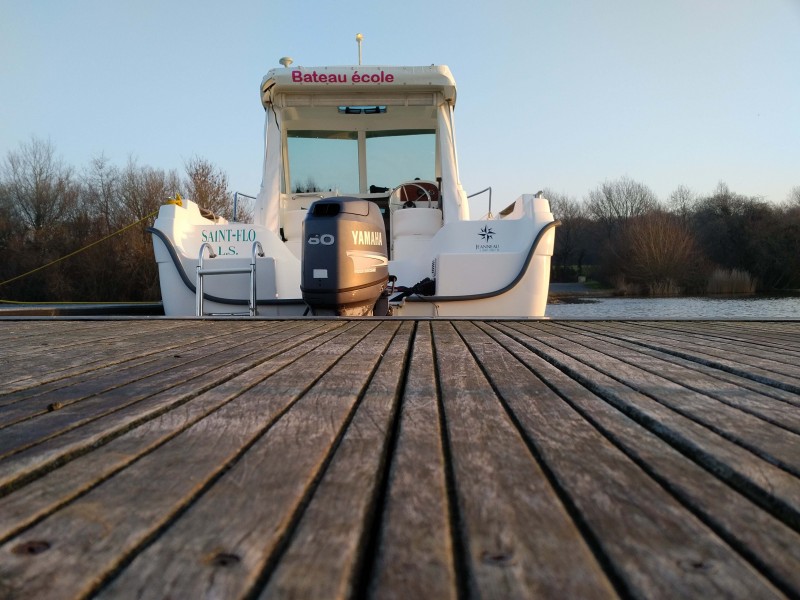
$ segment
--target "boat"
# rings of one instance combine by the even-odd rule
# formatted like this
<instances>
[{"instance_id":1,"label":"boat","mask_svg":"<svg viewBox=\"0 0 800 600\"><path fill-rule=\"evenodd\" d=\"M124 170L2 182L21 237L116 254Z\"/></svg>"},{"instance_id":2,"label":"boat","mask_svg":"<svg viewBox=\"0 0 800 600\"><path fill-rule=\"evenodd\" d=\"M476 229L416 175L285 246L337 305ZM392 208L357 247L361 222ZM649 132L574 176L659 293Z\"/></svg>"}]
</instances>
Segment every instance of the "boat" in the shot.
<instances>
[{"instance_id":1,"label":"boat","mask_svg":"<svg viewBox=\"0 0 800 600\"><path fill-rule=\"evenodd\" d=\"M263 78L259 93L265 113L265 147L261 188L255 201L252 222L229 221L203 211L195 202L178 197L161 207L151 231L158 268L164 311L167 316L239 315L278 317L284 316L515 317L544 317L556 225L548 201L541 193L521 194L496 215L491 212L491 188L488 214L471 219L468 195L460 183L454 127L456 84L448 66L347 66L295 67L287 57Z\"/></svg>"}]
</instances>

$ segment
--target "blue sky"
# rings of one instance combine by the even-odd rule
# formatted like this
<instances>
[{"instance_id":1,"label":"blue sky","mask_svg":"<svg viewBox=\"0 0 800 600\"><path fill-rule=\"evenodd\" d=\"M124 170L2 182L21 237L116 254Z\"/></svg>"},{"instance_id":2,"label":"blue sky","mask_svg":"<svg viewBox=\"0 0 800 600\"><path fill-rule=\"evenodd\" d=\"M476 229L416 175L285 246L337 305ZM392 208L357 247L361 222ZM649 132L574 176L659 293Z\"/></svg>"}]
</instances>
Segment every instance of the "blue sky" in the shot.
<instances>
[{"instance_id":1,"label":"blue sky","mask_svg":"<svg viewBox=\"0 0 800 600\"><path fill-rule=\"evenodd\" d=\"M462 181L468 193L493 186L495 210L521 194L547 187L580 199L605 180L627 176L650 186L662 200L680 184L705 195L723 180L734 191L780 203L800 180L800 0L479 0L470 7L463 1L406 0L397 2L141 0L0 0L0 158L33 136L51 140L62 160L80 170L101 152L120 167L132 156L142 165L181 170L191 156L205 157L228 173L232 190L252 194L259 190L264 118L257 91L263 75L287 54L300 66L357 63L356 32L364 33L364 64L448 64L459 88L456 121Z\"/></svg>"}]
</instances>

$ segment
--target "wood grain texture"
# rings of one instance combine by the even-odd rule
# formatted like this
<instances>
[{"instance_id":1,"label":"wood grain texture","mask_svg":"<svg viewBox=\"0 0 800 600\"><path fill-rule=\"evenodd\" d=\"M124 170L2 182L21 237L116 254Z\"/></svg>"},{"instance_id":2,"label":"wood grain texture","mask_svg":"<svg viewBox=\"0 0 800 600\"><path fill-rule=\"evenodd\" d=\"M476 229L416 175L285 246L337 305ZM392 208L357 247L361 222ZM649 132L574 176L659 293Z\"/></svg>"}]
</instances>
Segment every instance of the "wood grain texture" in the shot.
<instances>
[{"instance_id":1,"label":"wood grain texture","mask_svg":"<svg viewBox=\"0 0 800 600\"><path fill-rule=\"evenodd\" d=\"M630 388L650 397L673 410L702 424L720 435L745 447L770 462L800 475L794 468L800 467L800 435L776 426L738 407L732 390L689 370L679 368L654 356L634 349L612 344L583 335L580 346L571 343L568 336L557 335L557 340L541 337L557 347L560 339L569 344L574 356L604 372ZM785 415L790 422L797 424L795 411L787 410ZM759 399L750 394L738 404L755 403ZM727 401L716 398L712 395L722 395ZM541 327L542 331L549 331L547 327Z\"/></svg>"},{"instance_id":2,"label":"wood grain texture","mask_svg":"<svg viewBox=\"0 0 800 600\"><path fill-rule=\"evenodd\" d=\"M150 450L167 441L240 394L262 381L291 362L337 334L341 324L327 323L301 333L291 330L291 339L282 340L280 336L270 338L270 349L249 361L215 370L213 380L202 385L197 380L189 381L184 387L168 390L130 408L97 420L0 463L0 474L20 478L39 471L46 473L32 482L0 498L0 540L54 510L126 466ZM5 490L13 490L13 482L6 484Z\"/></svg>"},{"instance_id":3,"label":"wood grain texture","mask_svg":"<svg viewBox=\"0 0 800 600\"><path fill-rule=\"evenodd\" d=\"M242 452L269 427L320 374L312 365L328 360L330 365L344 349L353 345L360 337L348 336L343 342L340 335L314 348L286 367L237 396L221 408L183 431L168 442L15 538L0 546L0 577L13 596L24 592L39 597L70 597L90 592L115 570L125 557L145 543L219 477ZM35 541L44 541L51 546L46 553L30 556L19 549ZM255 467L259 464L253 459L239 462L240 468ZM215 522L224 527L223 513L214 514ZM358 325L346 329L344 336Z\"/></svg>"},{"instance_id":4,"label":"wood grain texture","mask_svg":"<svg viewBox=\"0 0 800 600\"><path fill-rule=\"evenodd\" d=\"M448 497L443 439L443 424L440 415L435 363L430 326L428 322L420 322L417 327L403 395L397 439L392 459L374 567L369 584L369 595L374 598L403 600L407 598L433 597L445 599L459 597L451 524L452 515Z\"/></svg>"},{"instance_id":5,"label":"wood grain texture","mask_svg":"<svg viewBox=\"0 0 800 600\"><path fill-rule=\"evenodd\" d=\"M161 347L156 353L148 345L148 354L64 379L6 396L15 400L13 405L7 405L0 416L0 429L7 426L51 411L50 405L56 400L62 409L75 402L95 396L116 394L127 384L166 375L170 372L179 374L182 370L189 378L193 371L204 367L213 368L222 361L232 362L255 352L276 333L275 327L269 331L251 328L237 328L232 331L198 337L182 344L179 351L168 353ZM237 344L230 350L227 342L233 336ZM226 350L223 354L214 351L223 344Z\"/></svg>"},{"instance_id":6,"label":"wood grain texture","mask_svg":"<svg viewBox=\"0 0 800 600\"><path fill-rule=\"evenodd\" d=\"M770 580L787 593L800 588L800 534L757 507L743 495L717 478L710 476L708 471L624 414L548 362L493 328L480 326L501 343L606 437L642 468L657 482L707 524L735 549L757 564ZM686 550L693 549L690 543Z\"/></svg>"},{"instance_id":7,"label":"wood grain texture","mask_svg":"<svg viewBox=\"0 0 800 600\"><path fill-rule=\"evenodd\" d=\"M290 365L259 390L259 400L291 404L213 486L132 563L129 569L103 593L108 597L159 597L167 590L186 597L237 598L247 593L259 582L259 574L287 540L324 471L333 449L397 325L389 323L379 328L375 321L360 323L342 335L319 347L316 352Z\"/></svg>"},{"instance_id":8,"label":"wood grain texture","mask_svg":"<svg viewBox=\"0 0 800 600\"><path fill-rule=\"evenodd\" d=\"M500 338L504 345L487 343L487 339L498 341L472 325L459 324L458 328L475 352L516 419L589 529L606 562L615 566L619 580L626 582L627 592L638 597L695 597L730 596L741 593L756 597L777 597L774 588L702 523L674 499L666 495L659 485L540 379L526 364L539 365L544 361L511 340ZM522 362L489 360L507 345ZM649 551L654 545L661 549L657 555ZM574 446L579 452L566 451Z\"/></svg>"},{"instance_id":9,"label":"wood grain texture","mask_svg":"<svg viewBox=\"0 0 800 600\"><path fill-rule=\"evenodd\" d=\"M800 597L800 321L515 321L336 319L49 319L0 319L0 333L16 341L0 349L6 368L0 382L0 597L285 598L729 597L736 598Z\"/></svg>"},{"instance_id":10,"label":"wood grain texture","mask_svg":"<svg viewBox=\"0 0 800 600\"><path fill-rule=\"evenodd\" d=\"M129 402L124 408L109 412L103 412L104 396L99 397L97 401L83 406L89 408L84 414L79 406L74 409L79 418L84 417L78 425L64 430L56 436L35 438L36 426L27 427L32 434L24 448L15 447L13 454L0 462L0 487L12 485L13 481L30 475L55 463L61 463L90 449L167 410L176 408L196 396L210 390L266 361L266 367L278 364L283 366L295 358L297 352L308 352L311 348L306 341L319 335L325 340L328 326L321 328L315 327L302 334L292 331L287 332L287 338L272 338L270 344L250 355L250 360L227 362L193 377L177 368L179 384L160 387L152 382L148 383L150 395L144 395L134 402ZM169 418L184 422L180 411L169 412ZM170 377L171 384L176 381L174 372ZM43 428L43 433L52 430L49 426ZM117 403L116 399L112 396L111 403Z\"/></svg>"},{"instance_id":11,"label":"wood grain texture","mask_svg":"<svg viewBox=\"0 0 800 600\"><path fill-rule=\"evenodd\" d=\"M556 336L525 324L510 324L509 330L513 329L513 337L541 355L620 410L690 456L716 475L723 478L758 502L772 510L776 516L794 528L800 526L800 481L797 477L774 465L690 418L675 411L634 388L630 387L616 378L617 372L606 373L609 364L618 366L619 361L592 353L575 341Z\"/></svg>"},{"instance_id":12,"label":"wood grain texture","mask_svg":"<svg viewBox=\"0 0 800 600\"><path fill-rule=\"evenodd\" d=\"M524 440L496 398L495 392L452 325L445 322L433 322L433 329L437 363L455 488L458 501L458 518L466 554L469 595L494 598L553 597L597 598L615 596L614 590L547 478L528 449Z\"/></svg>"}]
</instances>

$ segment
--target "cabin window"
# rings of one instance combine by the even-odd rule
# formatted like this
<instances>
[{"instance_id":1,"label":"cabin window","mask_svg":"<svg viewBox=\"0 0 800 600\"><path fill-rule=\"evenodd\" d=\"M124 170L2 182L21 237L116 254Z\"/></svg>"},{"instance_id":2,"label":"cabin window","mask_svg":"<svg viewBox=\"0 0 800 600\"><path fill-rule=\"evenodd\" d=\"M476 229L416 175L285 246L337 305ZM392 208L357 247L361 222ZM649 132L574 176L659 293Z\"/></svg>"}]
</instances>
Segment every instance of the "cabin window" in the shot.
<instances>
[{"instance_id":1,"label":"cabin window","mask_svg":"<svg viewBox=\"0 0 800 600\"><path fill-rule=\"evenodd\" d=\"M366 135L366 159L369 184L384 188L393 188L402 183L416 179L435 180L435 130L395 130L393 131L368 131Z\"/></svg>"},{"instance_id":2,"label":"cabin window","mask_svg":"<svg viewBox=\"0 0 800 600\"><path fill-rule=\"evenodd\" d=\"M357 193L359 189L358 156L358 137L356 132L350 131L287 131L287 141L292 193L307 192Z\"/></svg>"},{"instance_id":3,"label":"cabin window","mask_svg":"<svg viewBox=\"0 0 800 600\"><path fill-rule=\"evenodd\" d=\"M390 189L414 179L435 180L436 166L436 137L434 129L400 129L396 130L368 131L316 130L287 130L288 159L291 193L316 192L330 192L334 194L350 194L365 193L369 188ZM366 166L366 173L359 173L359 165Z\"/></svg>"}]
</instances>

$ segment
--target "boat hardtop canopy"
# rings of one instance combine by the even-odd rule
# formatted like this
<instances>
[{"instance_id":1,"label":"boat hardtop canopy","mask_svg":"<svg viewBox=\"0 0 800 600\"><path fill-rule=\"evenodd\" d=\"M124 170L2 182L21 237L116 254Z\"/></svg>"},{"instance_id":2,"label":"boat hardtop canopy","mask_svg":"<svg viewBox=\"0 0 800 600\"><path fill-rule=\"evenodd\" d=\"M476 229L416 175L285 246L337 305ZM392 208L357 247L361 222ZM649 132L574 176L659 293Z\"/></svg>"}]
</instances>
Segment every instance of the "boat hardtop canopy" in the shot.
<instances>
[{"instance_id":1,"label":"boat hardtop canopy","mask_svg":"<svg viewBox=\"0 0 800 600\"><path fill-rule=\"evenodd\" d=\"M407 93L420 92L439 92L451 106L455 106L456 94L455 80L447 66L357 66L285 67L270 70L261 82L261 102L266 107L276 101L281 94L292 95L313 92L325 94L358 95L380 96L382 92L403 92Z\"/></svg>"},{"instance_id":2,"label":"boat hardtop canopy","mask_svg":"<svg viewBox=\"0 0 800 600\"><path fill-rule=\"evenodd\" d=\"M469 219L467 198L459 181L453 123L456 89L455 80L447 66L356 66L283 67L270 70L262 81L260 90L262 104L266 112L266 139L262 187L255 205L254 221L277 233L282 228L286 211L307 207L308 200L297 195L325 190L331 195L344 195L374 198L376 193L394 190L406 182L418 180L436 183L445 222Z\"/></svg>"}]
</instances>

